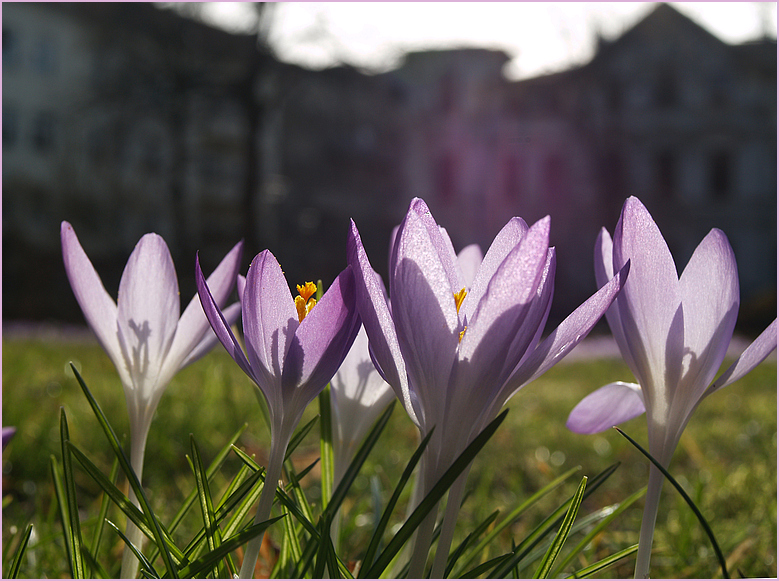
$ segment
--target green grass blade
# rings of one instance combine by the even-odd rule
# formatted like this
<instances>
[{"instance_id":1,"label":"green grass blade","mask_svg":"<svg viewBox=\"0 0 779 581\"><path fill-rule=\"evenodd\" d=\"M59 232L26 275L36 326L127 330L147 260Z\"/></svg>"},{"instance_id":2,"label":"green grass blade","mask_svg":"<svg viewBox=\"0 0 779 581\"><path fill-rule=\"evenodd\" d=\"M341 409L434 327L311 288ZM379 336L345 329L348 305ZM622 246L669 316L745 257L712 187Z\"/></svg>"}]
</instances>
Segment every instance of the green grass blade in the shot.
<instances>
[{"instance_id":1,"label":"green grass blade","mask_svg":"<svg viewBox=\"0 0 779 581\"><path fill-rule=\"evenodd\" d=\"M322 506L326 507L329 503L333 491L332 489L334 481L334 463L332 437L332 417L330 389L329 383L318 396L320 423L320 447L321 469L321 492Z\"/></svg>"},{"instance_id":2,"label":"green grass blade","mask_svg":"<svg viewBox=\"0 0 779 581\"><path fill-rule=\"evenodd\" d=\"M462 574L459 578L464 579L474 579L484 573L492 569L495 569L512 557L512 553L506 553L506 554L493 558L481 564Z\"/></svg>"},{"instance_id":3,"label":"green grass blade","mask_svg":"<svg viewBox=\"0 0 779 581\"><path fill-rule=\"evenodd\" d=\"M712 530L703 515L689 496L670 473L642 447L634 440L618 427L613 427L655 465L671 483L682 496L697 518L709 538L718 559L724 578L730 578L727 569L726 561L715 538Z\"/></svg>"},{"instance_id":4,"label":"green grass blade","mask_svg":"<svg viewBox=\"0 0 779 581\"><path fill-rule=\"evenodd\" d=\"M287 461L284 466L286 471L290 489L302 513L307 520L311 522L314 520L311 506L300 484L291 461Z\"/></svg>"},{"instance_id":5,"label":"green grass blade","mask_svg":"<svg viewBox=\"0 0 779 581\"><path fill-rule=\"evenodd\" d=\"M161 529L141 485L128 460L111 426L102 410L85 383L75 366L71 362L70 366L77 380L89 402L97 419L118 459L135 493L144 514L148 516L153 533L154 541L160 549L168 575L177 578L177 568L174 563Z\"/></svg>"},{"instance_id":6,"label":"green grass blade","mask_svg":"<svg viewBox=\"0 0 779 581\"><path fill-rule=\"evenodd\" d=\"M535 574L534 578L538 579L547 577L569 534L574 522L580 506L582 502L588 478L584 476L570 504L559 530L547 552L541 562Z\"/></svg>"},{"instance_id":7,"label":"green grass blade","mask_svg":"<svg viewBox=\"0 0 779 581\"><path fill-rule=\"evenodd\" d=\"M473 459L492 436L508 414L508 409L506 409L482 431L456 459L413 512L376 560L368 572L361 576L378 578L404 544L458 477L469 465Z\"/></svg>"},{"instance_id":8,"label":"green grass blade","mask_svg":"<svg viewBox=\"0 0 779 581\"><path fill-rule=\"evenodd\" d=\"M76 577L73 569L72 546L72 534L70 529L71 524L63 481L61 472L55 456L51 454L50 459L50 466L57 504L59 510L65 544L66 557L71 571L71 577Z\"/></svg>"},{"instance_id":9,"label":"green grass blade","mask_svg":"<svg viewBox=\"0 0 779 581\"><path fill-rule=\"evenodd\" d=\"M20 543L14 554L8 573L8 578L12 579L16 579L18 575L22 560L29 542L29 541L33 528L32 522L26 528L20 539Z\"/></svg>"},{"instance_id":10,"label":"green grass blade","mask_svg":"<svg viewBox=\"0 0 779 581\"><path fill-rule=\"evenodd\" d=\"M434 431L431 430L417 448L407 464L393 493L375 529L363 559L363 564L360 569L360 577L362 577L362 571L372 566L382 538L388 525L394 509L407 482L410 478L424 451Z\"/></svg>"},{"instance_id":11,"label":"green grass blade","mask_svg":"<svg viewBox=\"0 0 779 581\"><path fill-rule=\"evenodd\" d=\"M179 571L181 578L190 578L195 577L213 568L214 565L231 552L265 531L270 526L282 517L276 517L249 527L240 533L228 539L224 539L223 543L216 549L193 561Z\"/></svg>"},{"instance_id":12,"label":"green grass blade","mask_svg":"<svg viewBox=\"0 0 779 581\"><path fill-rule=\"evenodd\" d=\"M91 545L91 553L96 559L99 552L105 527L105 520L111 500L110 496L104 490L100 510L99 511ZM118 459L114 457L108 479L110 483L115 483L117 478L119 467ZM92 567L94 570L94 563Z\"/></svg>"},{"instance_id":13,"label":"green grass blade","mask_svg":"<svg viewBox=\"0 0 779 581\"><path fill-rule=\"evenodd\" d=\"M644 487L633 494L619 504L618 507L607 516L601 520L581 540L566 556L557 566L553 572L552 577L558 578L563 569L609 524L637 500L645 495L647 488Z\"/></svg>"},{"instance_id":14,"label":"green grass blade","mask_svg":"<svg viewBox=\"0 0 779 581\"><path fill-rule=\"evenodd\" d=\"M149 561L142 553L139 548L134 545L114 523L109 520L107 524L112 527L130 549L139 561L141 567L147 570L147 572L151 573L153 577L159 579L159 575L153 566Z\"/></svg>"},{"instance_id":15,"label":"green grass blade","mask_svg":"<svg viewBox=\"0 0 779 581\"><path fill-rule=\"evenodd\" d=\"M570 469L539 490L518 506L510 513L471 550L462 560L462 564L460 571L477 557L504 529L512 524L522 514L537 502L562 484L570 477L582 468L578 466Z\"/></svg>"},{"instance_id":16,"label":"green grass blade","mask_svg":"<svg viewBox=\"0 0 779 581\"><path fill-rule=\"evenodd\" d=\"M577 579L582 578L586 578L610 567L620 560L637 552L638 544L635 544L612 555L589 566L578 571L572 575L570 575L566 578L573 578Z\"/></svg>"},{"instance_id":17,"label":"green grass blade","mask_svg":"<svg viewBox=\"0 0 779 581\"><path fill-rule=\"evenodd\" d=\"M208 478L202 463L202 459L195 441L194 436L190 433L190 441L193 467L203 521L204 522L205 534L209 550L213 551L217 549L221 542L221 538L220 531L217 525L214 510L213 502L208 484ZM225 577L224 573L220 571L218 565L214 565L214 578Z\"/></svg>"},{"instance_id":18,"label":"green grass blade","mask_svg":"<svg viewBox=\"0 0 779 581\"><path fill-rule=\"evenodd\" d=\"M448 578L451 571L461 556L470 545L476 541L497 517L501 511L496 510L467 535L467 536L456 548L452 553L448 559L447 565L443 576Z\"/></svg>"},{"instance_id":19,"label":"green grass blade","mask_svg":"<svg viewBox=\"0 0 779 581\"><path fill-rule=\"evenodd\" d=\"M72 460L68 447L68 443L70 439L68 425L65 410L61 406L60 411L60 432L63 468L63 476L68 513L70 521L69 531L71 536L70 541L72 563L71 568L74 578L81 579L87 577L82 556L82 541L78 504L76 497Z\"/></svg>"},{"instance_id":20,"label":"green grass blade","mask_svg":"<svg viewBox=\"0 0 779 581\"><path fill-rule=\"evenodd\" d=\"M316 422L320 419L319 416L315 416L306 424L295 432L292 437L285 453L285 461L287 460L311 430Z\"/></svg>"}]
</instances>

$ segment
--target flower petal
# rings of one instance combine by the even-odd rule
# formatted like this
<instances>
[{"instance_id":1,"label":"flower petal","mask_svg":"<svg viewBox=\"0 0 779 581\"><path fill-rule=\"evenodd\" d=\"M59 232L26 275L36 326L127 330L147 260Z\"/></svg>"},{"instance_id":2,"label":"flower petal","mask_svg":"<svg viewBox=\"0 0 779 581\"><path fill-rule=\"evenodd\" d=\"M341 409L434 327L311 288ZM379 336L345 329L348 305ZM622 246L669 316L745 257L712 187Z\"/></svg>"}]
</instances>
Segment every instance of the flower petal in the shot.
<instances>
[{"instance_id":1,"label":"flower petal","mask_svg":"<svg viewBox=\"0 0 779 581\"><path fill-rule=\"evenodd\" d=\"M197 357L191 357L191 351L206 344L215 345L216 339L204 314L199 298L196 294L185 309L178 323L177 330L166 361L166 366L172 375L177 371L203 355L206 351L201 351ZM207 280L207 284L218 307L223 308L234 285L240 264L243 242L238 242L223 259ZM231 322L228 317L228 323L233 324L237 317L237 313Z\"/></svg>"},{"instance_id":2,"label":"flower petal","mask_svg":"<svg viewBox=\"0 0 779 581\"><path fill-rule=\"evenodd\" d=\"M672 397L672 391L678 383L684 346L684 326L678 277L672 256L659 229L649 213L637 198L631 197L625 202L615 233L613 247L614 270L620 269L627 261L631 261L631 273L617 301L626 346L635 365L634 371L640 384L646 388L647 407L660 417L667 413Z\"/></svg>"},{"instance_id":3,"label":"flower petal","mask_svg":"<svg viewBox=\"0 0 779 581\"><path fill-rule=\"evenodd\" d=\"M237 340L230 329L230 325L212 297L199 263L199 256L196 256L196 265L195 274L198 293L204 312L215 334L230 355L249 378L259 385L258 379Z\"/></svg>"},{"instance_id":4,"label":"flower petal","mask_svg":"<svg viewBox=\"0 0 779 581\"><path fill-rule=\"evenodd\" d=\"M463 282L466 289L470 289L481 264L483 259L483 255L479 244L472 244L463 248L457 255L457 260L463 275Z\"/></svg>"},{"instance_id":5,"label":"flower petal","mask_svg":"<svg viewBox=\"0 0 779 581\"><path fill-rule=\"evenodd\" d=\"M200 341L190 352L180 365L180 370L201 358L207 353L220 341L209 324L209 328ZM237 321L241 314L241 307L240 303L236 302L221 310L228 326L232 327Z\"/></svg>"},{"instance_id":6,"label":"flower petal","mask_svg":"<svg viewBox=\"0 0 779 581\"><path fill-rule=\"evenodd\" d=\"M348 262L351 267L355 281L357 305L369 341L371 353L380 372L393 389L414 423L419 426L422 418L418 418L409 389L405 364L399 346L395 327L380 279L371 266L360 237L356 224L351 220L347 243Z\"/></svg>"},{"instance_id":7,"label":"flower petal","mask_svg":"<svg viewBox=\"0 0 779 581\"><path fill-rule=\"evenodd\" d=\"M276 401L281 395L278 391L283 370L285 357L299 324L297 313L289 287L281 268L274 255L268 250L264 250L254 258L247 273L242 302L244 335L248 359L261 382L260 386L270 400ZM273 396L264 390L272 387L274 392Z\"/></svg>"},{"instance_id":8,"label":"flower petal","mask_svg":"<svg viewBox=\"0 0 779 581\"><path fill-rule=\"evenodd\" d=\"M735 256L726 236L721 230L712 229L695 250L680 279L680 286L684 316L684 337L685 353L682 385L675 395L675 409L684 409L686 414L690 412L714 378L726 354L735 326L739 304L739 291L738 276Z\"/></svg>"},{"instance_id":9,"label":"flower petal","mask_svg":"<svg viewBox=\"0 0 779 581\"><path fill-rule=\"evenodd\" d=\"M95 334L100 344L116 367L123 384L129 385L130 378L118 339L117 306L105 289L101 280L83 249L71 225L63 220L61 227L61 240L65 269L72 289L88 324Z\"/></svg>"},{"instance_id":10,"label":"flower petal","mask_svg":"<svg viewBox=\"0 0 779 581\"><path fill-rule=\"evenodd\" d=\"M636 384L620 382L616 382L604 386L588 395L573 409L568 418L566 425L573 432L583 434L594 434L639 416L646 411L640 386Z\"/></svg>"},{"instance_id":11,"label":"flower petal","mask_svg":"<svg viewBox=\"0 0 779 581\"><path fill-rule=\"evenodd\" d=\"M517 246L528 231L528 226L522 218L514 217L506 224L496 236L481 263L474 279L460 309L464 316L469 319L472 313L486 289L495 272L512 249Z\"/></svg>"},{"instance_id":12,"label":"flower petal","mask_svg":"<svg viewBox=\"0 0 779 581\"><path fill-rule=\"evenodd\" d=\"M624 285L631 267L629 263L624 266L620 272L566 318L533 352L517 369L504 385L493 409L495 413L521 388L539 377L569 353L587 335L613 302Z\"/></svg>"},{"instance_id":13,"label":"flower petal","mask_svg":"<svg viewBox=\"0 0 779 581\"><path fill-rule=\"evenodd\" d=\"M293 408L303 410L331 379L340 366L349 350L361 325L356 303L355 285L351 267L347 266L339 275L298 327L290 344L282 373L282 386L285 402L294 401Z\"/></svg>"},{"instance_id":14,"label":"flower petal","mask_svg":"<svg viewBox=\"0 0 779 581\"><path fill-rule=\"evenodd\" d=\"M158 390L163 390L167 383L159 382L161 371L176 332L180 311L178 283L174 265L166 243L158 234L145 234L135 247L124 270L119 286L117 315L119 331L119 341L138 397L148 402Z\"/></svg>"},{"instance_id":15,"label":"flower petal","mask_svg":"<svg viewBox=\"0 0 779 581\"><path fill-rule=\"evenodd\" d=\"M777 346L777 320L775 319L749 346L729 368L709 387L704 396L708 395L736 381L741 378L753 369L765 359Z\"/></svg>"}]
</instances>

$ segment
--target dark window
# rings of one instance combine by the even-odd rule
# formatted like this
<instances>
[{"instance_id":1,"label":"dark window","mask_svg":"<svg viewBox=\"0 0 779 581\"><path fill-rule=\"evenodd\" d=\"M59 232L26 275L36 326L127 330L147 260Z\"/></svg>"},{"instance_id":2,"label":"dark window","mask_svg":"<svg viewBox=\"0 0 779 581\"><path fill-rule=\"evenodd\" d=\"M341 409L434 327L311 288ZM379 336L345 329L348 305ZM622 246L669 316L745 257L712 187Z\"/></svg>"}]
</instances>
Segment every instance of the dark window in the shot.
<instances>
[{"instance_id":1,"label":"dark window","mask_svg":"<svg viewBox=\"0 0 779 581\"><path fill-rule=\"evenodd\" d=\"M732 185L732 167L731 156L726 152L719 151L712 154L709 159L709 175L710 189L713 199L719 201L724 201L729 197Z\"/></svg>"},{"instance_id":2,"label":"dark window","mask_svg":"<svg viewBox=\"0 0 779 581\"><path fill-rule=\"evenodd\" d=\"M676 160L674 154L668 151L658 153L656 160L656 170L657 192L658 196L664 200L669 200L674 197L676 186Z\"/></svg>"},{"instance_id":3,"label":"dark window","mask_svg":"<svg viewBox=\"0 0 779 581\"><path fill-rule=\"evenodd\" d=\"M54 115L50 112L40 112L34 120L31 137L33 148L40 153L46 153L52 150L55 146L56 132L56 121Z\"/></svg>"},{"instance_id":4,"label":"dark window","mask_svg":"<svg viewBox=\"0 0 779 581\"><path fill-rule=\"evenodd\" d=\"M437 162L435 168L435 188L439 198L444 201L451 201L455 198L456 180L456 163L455 156L451 153L445 153Z\"/></svg>"},{"instance_id":5,"label":"dark window","mask_svg":"<svg viewBox=\"0 0 779 581\"><path fill-rule=\"evenodd\" d=\"M2 144L4 148L9 147L13 147L16 143L18 139L18 118L16 108L10 105L3 104L2 109Z\"/></svg>"},{"instance_id":6,"label":"dark window","mask_svg":"<svg viewBox=\"0 0 779 581\"><path fill-rule=\"evenodd\" d=\"M675 76L672 71L662 71L658 77L655 92L655 99L656 103L659 108L671 108L677 105L678 101L678 89Z\"/></svg>"},{"instance_id":7,"label":"dark window","mask_svg":"<svg viewBox=\"0 0 779 581\"><path fill-rule=\"evenodd\" d=\"M13 68L17 65L19 60L19 45L17 35L8 26L2 26L2 60L4 68Z\"/></svg>"}]
</instances>

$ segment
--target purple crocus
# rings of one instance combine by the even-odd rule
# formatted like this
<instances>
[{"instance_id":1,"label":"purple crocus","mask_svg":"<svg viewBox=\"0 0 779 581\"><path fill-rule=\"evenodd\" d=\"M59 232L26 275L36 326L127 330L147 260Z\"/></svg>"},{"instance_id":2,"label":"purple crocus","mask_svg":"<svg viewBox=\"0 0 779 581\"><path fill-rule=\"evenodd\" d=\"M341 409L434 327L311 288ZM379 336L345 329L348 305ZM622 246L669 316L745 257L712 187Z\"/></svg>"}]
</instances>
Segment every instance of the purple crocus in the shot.
<instances>
[{"instance_id":1,"label":"purple crocus","mask_svg":"<svg viewBox=\"0 0 779 581\"><path fill-rule=\"evenodd\" d=\"M61 239L65 269L72 289L87 322L116 368L124 388L130 423L131 446L130 453L131 465L140 481L142 477L146 440L157 405L169 382L178 371L202 356L215 345L217 340L202 312L196 296L181 314L178 283L174 265L167 245L160 235L152 233L143 236L131 254L121 277L117 303L112 299L79 242L74 230L68 222L61 223ZM241 258L242 242L238 242L225 257L209 278L219 305L224 306L234 285ZM123 560L122 578L135 577L138 561L128 547ZM128 523L128 538L139 547L144 537L133 524ZM241 311L237 303L224 310L229 321L234 322ZM129 497L137 503L132 490Z\"/></svg>"},{"instance_id":2,"label":"purple crocus","mask_svg":"<svg viewBox=\"0 0 779 581\"><path fill-rule=\"evenodd\" d=\"M16 432L16 427L2 427L2 450L4 450L7 445Z\"/></svg>"},{"instance_id":3,"label":"purple crocus","mask_svg":"<svg viewBox=\"0 0 779 581\"><path fill-rule=\"evenodd\" d=\"M555 267L555 251L548 245L550 219L546 217L530 227L520 218L512 218L499 233L473 275L466 276L462 265L473 265L476 255L458 260L447 233L437 225L423 199L414 199L396 234L390 255L389 278L391 309L385 296L381 280L371 267L356 226L352 221L348 242L349 262L355 273L358 306L378 370L394 390L423 437L436 426L422 462L422 495L426 494L455 459L516 391L552 367L586 335L613 301L627 274L628 266L571 315L544 342L539 341L551 305ZM450 490L447 512L431 577L442 576L467 470ZM423 572L436 514L434 509L418 532L409 577L419 577Z\"/></svg>"},{"instance_id":4,"label":"purple crocus","mask_svg":"<svg viewBox=\"0 0 779 581\"><path fill-rule=\"evenodd\" d=\"M704 397L742 377L757 365L777 346L776 320L753 342L730 368L712 383L725 355L733 333L739 306L739 288L735 256L724 233L715 227L699 244L680 277L665 241L648 211L637 198L631 197L625 203L612 240L606 230L602 229L595 246L596 281L601 284L630 259L632 272L623 290L606 316L623 357L639 384L618 382L606 385L583 399L570 414L567 425L574 432L592 434L647 412L649 452L666 468L693 412ZM636 563L636 578L648 576L652 539L663 481L662 473L652 464Z\"/></svg>"},{"instance_id":5,"label":"purple crocus","mask_svg":"<svg viewBox=\"0 0 779 581\"><path fill-rule=\"evenodd\" d=\"M310 284L298 287L300 294L294 301L279 263L270 251L266 250L256 256L250 266L245 280L239 282L246 354L242 349L214 299L197 260L196 277L198 292L206 315L217 336L233 359L257 386L265 400L270 417L271 447L265 480L266 484L260 499L254 524L268 520L288 443L307 406L321 391L339 368L353 342L361 324L355 301L354 281L350 266L342 271L318 302L312 301ZM240 574L240 578L250 578L254 570L263 536L258 536L248 543Z\"/></svg>"}]
</instances>

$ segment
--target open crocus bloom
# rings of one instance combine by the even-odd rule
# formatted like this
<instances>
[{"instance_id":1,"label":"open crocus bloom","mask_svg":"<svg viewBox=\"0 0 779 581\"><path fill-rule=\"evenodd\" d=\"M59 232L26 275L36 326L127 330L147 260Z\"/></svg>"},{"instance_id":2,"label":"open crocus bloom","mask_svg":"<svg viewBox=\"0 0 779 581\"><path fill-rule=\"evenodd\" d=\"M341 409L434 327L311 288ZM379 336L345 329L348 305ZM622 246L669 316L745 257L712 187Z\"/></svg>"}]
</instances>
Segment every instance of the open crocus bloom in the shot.
<instances>
[{"instance_id":1,"label":"open crocus bloom","mask_svg":"<svg viewBox=\"0 0 779 581\"><path fill-rule=\"evenodd\" d=\"M65 269L74 294L90 327L115 366L124 387L130 421L131 443L131 465L141 480L146 439L156 407L169 382L180 369L204 355L218 341L204 315L198 298L194 296L182 315L176 271L168 248L161 236L152 233L144 235L134 249L124 269L115 303L105 289L100 278L80 244L74 230L68 222L61 222L61 239ZM209 277L217 303L224 306L233 287L240 263L243 242L238 242ZM237 303L225 309L227 319L234 323L241 311ZM123 567L123 577L132 576L130 570ZM134 561L132 553L125 553Z\"/></svg>"},{"instance_id":2,"label":"open crocus bloom","mask_svg":"<svg viewBox=\"0 0 779 581\"><path fill-rule=\"evenodd\" d=\"M716 381L711 383L724 358L733 333L739 306L738 276L734 254L723 231L713 228L696 249L680 277L665 241L648 211L637 198L631 197L625 203L612 240L604 228L596 241L595 262L596 281L601 284L630 259L632 271L623 291L605 315L624 358L639 384L618 382L607 385L587 396L571 412L567 424L573 432L592 434L647 412L649 452L666 468L694 409L705 396L737 380L751 370L777 347L776 320L748 347L735 364ZM645 513L636 571L637 577L648 574L649 552L662 482L662 474L652 467L646 505Z\"/></svg>"},{"instance_id":3,"label":"open crocus bloom","mask_svg":"<svg viewBox=\"0 0 779 581\"><path fill-rule=\"evenodd\" d=\"M627 267L564 321L543 343L539 341L551 305L555 264L555 249L548 247L550 218L544 218L529 228L521 218L513 218L498 234L477 269L473 267L480 254L472 249L458 260L447 233L437 225L423 200L415 198L396 234L390 255L389 280L391 307L385 297L381 281L372 268L353 221L348 240L349 264L354 268L358 305L377 369L393 389L424 437L435 425L436 429L423 458L423 491L425 495L453 461L517 390L540 375L567 354L591 329L613 301L627 273ZM420 564L412 559L411 578L421 574ZM446 531L442 531L439 554L443 545ZM433 578L444 571L434 567ZM425 536L421 529L416 542Z\"/></svg>"},{"instance_id":4,"label":"open crocus bloom","mask_svg":"<svg viewBox=\"0 0 779 581\"><path fill-rule=\"evenodd\" d=\"M350 266L343 270L313 308L307 292L300 309L293 298L279 263L270 251L266 250L254 257L244 282L239 283L246 354L232 333L225 316L221 313L197 262L196 281L204 311L218 338L239 366L257 386L265 399L270 416L271 448L265 481L272 484L278 481L288 443L305 409L331 379L346 356L361 325L355 302L354 281ZM240 574L242 578L249 578L253 572L262 539L261 535L249 542ZM260 499L255 524L268 519L276 486L265 486Z\"/></svg>"}]
</instances>

